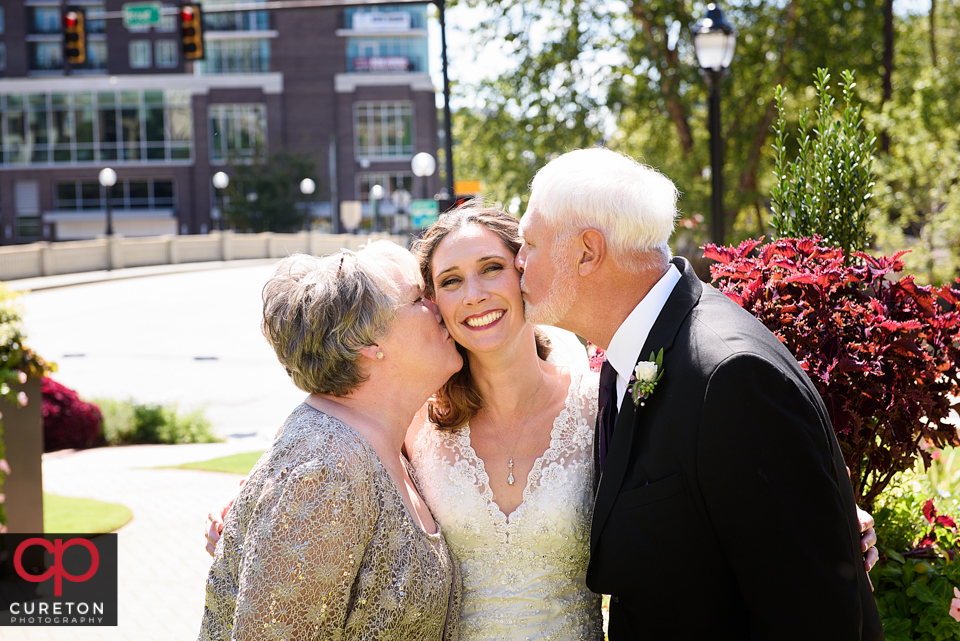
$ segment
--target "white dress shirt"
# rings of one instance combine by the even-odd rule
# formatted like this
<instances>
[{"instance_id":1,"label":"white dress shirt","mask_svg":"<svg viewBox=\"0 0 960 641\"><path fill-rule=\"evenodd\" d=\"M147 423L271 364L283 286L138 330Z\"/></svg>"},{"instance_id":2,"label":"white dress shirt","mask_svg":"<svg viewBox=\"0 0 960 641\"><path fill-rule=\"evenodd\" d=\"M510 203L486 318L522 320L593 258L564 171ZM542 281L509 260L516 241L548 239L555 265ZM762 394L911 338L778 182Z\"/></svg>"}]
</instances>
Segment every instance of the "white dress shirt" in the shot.
<instances>
[{"instance_id":1,"label":"white dress shirt","mask_svg":"<svg viewBox=\"0 0 960 641\"><path fill-rule=\"evenodd\" d=\"M606 358L617 373L618 409L621 404L642 349L650 331L670 295L681 276L679 270L671 263L666 272L618 328L605 353Z\"/></svg>"}]
</instances>

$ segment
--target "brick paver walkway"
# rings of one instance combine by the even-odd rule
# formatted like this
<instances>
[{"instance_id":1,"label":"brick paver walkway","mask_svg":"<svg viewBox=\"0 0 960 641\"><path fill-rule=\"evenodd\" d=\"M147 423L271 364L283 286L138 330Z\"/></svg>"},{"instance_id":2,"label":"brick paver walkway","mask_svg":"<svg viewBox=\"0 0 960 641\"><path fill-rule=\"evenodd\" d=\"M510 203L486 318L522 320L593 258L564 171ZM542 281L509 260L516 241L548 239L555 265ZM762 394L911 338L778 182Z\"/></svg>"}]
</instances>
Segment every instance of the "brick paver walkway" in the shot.
<instances>
[{"instance_id":1,"label":"brick paver walkway","mask_svg":"<svg viewBox=\"0 0 960 641\"><path fill-rule=\"evenodd\" d=\"M141 446L96 449L64 454L45 454L43 465L45 491L52 494L90 498L124 504L133 512L133 520L119 530L119 626L112 627L0 627L0 637L5 641L187 640L196 638L202 616L205 579L211 560L202 547L205 517L210 508L236 492L239 476L198 471L150 468L203 460L240 452L266 449L267 443L244 440L218 444Z\"/></svg>"}]
</instances>

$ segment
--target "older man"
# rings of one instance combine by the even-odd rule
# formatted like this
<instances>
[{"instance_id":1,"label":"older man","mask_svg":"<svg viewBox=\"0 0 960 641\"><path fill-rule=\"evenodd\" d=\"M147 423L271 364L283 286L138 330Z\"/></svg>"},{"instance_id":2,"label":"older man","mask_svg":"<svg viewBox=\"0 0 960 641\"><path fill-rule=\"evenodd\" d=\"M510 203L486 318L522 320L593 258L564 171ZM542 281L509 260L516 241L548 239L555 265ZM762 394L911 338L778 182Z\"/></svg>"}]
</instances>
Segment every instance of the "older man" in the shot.
<instances>
[{"instance_id":1,"label":"older man","mask_svg":"<svg viewBox=\"0 0 960 641\"><path fill-rule=\"evenodd\" d=\"M611 595L610 639L883 639L882 628L862 561L854 497L824 403L793 357L766 327L713 288L700 282L686 260L672 257L667 243L675 225L677 190L667 177L622 155L602 148L568 152L542 168L533 181L530 203L521 223L524 245L516 258L529 321L569 329L605 349L608 357L601 375L601 406L595 452L601 473L596 499L587 582L592 591Z\"/></svg>"}]
</instances>

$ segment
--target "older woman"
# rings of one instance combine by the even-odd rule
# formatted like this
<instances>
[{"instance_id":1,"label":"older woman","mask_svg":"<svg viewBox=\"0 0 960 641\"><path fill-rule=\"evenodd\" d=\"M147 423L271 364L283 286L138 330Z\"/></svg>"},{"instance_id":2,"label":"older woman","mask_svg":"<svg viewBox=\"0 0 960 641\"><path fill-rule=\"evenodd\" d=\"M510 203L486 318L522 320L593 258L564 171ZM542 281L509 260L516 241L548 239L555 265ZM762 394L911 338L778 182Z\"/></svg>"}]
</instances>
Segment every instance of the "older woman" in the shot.
<instances>
[{"instance_id":1,"label":"older woman","mask_svg":"<svg viewBox=\"0 0 960 641\"><path fill-rule=\"evenodd\" d=\"M424 299L416 263L408 252L387 244L379 243L356 254L345 252L322 259L297 255L282 261L264 289L263 331L295 384L310 395L288 418L268 452L260 459L230 510L209 576L200 639L442 639L457 637L460 587L457 565L412 479L401 449L410 418L462 363L434 304Z\"/></svg>"}]
</instances>

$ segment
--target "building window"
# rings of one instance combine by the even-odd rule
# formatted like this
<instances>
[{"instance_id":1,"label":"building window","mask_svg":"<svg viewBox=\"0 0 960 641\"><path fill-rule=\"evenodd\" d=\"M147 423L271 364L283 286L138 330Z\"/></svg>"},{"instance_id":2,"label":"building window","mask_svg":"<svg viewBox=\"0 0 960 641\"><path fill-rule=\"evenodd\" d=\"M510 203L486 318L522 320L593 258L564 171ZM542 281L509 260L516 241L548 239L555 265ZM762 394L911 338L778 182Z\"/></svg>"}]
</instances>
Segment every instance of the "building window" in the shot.
<instances>
[{"instance_id":1,"label":"building window","mask_svg":"<svg viewBox=\"0 0 960 641\"><path fill-rule=\"evenodd\" d=\"M31 71L39 71L62 70L63 66L62 49L62 44L58 41L52 42L28 42L29 60L29 67Z\"/></svg>"},{"instance_id":2,"label":"building window","mask_svg":"<svg viewBox=\"0 0 960 641\"><path fill-rule=\"evenodd\" d=\"M181 90L143 90L63 93L13 94L0 97L0 165L54 165L111 161L178 161L191 159L192 122L189 93Z\"/></svg>"},{"instance_id":3,"label":"building window","mask_svg":"<svg viewBox=\"0 0 960 641\"><path fill-rule=\"evenodd\" d=\"M356 102L354 106L354 125L356 158L391 158L413 156L413 106L406 102Z\"/></svg>"},{"instance_id":4,"label":"building window","mask_svg":"<svg viewBox=\"0 0 960 641\"><path fill-rule=\"evenodd\" d=\"M249 11L245 12L221 12L204 14L204 28L209 31L238 31L265 30L269 29L269 13L265 11ZM237 4L236 0L205 0L203 4L207 7L228 4ZM266 0L254 0L255 3L261 3Z\"/></svg>"},{"instance_id":5,"label":"building window","mask_svg":"<svg viewBox=\"0 0 960 641\"><path fill-rule=\"evenodd\" d=\"M28 7L28 34L34 35L47 34L57 34L61 32L61 10L59 6Z\"/></svg>"},{"instance_id":6,"label":"building window","mask_svg":"<svg viewBox=\"0 0 960 641\"><path fill-rule=\"evenodd\" d=\"M377 32L404 31L412 29L427 30L427 4L417 5L346 8L344 12L347 29L370 32Z\"/></svg>"},{"instance_id":7,"label":"building window","mask_svg":"<svg viewBox=\"0 0 960 641\"><path fill-rule=\"evenodd\" d=\"M147 40L131 40L129 44L129 55L130 67L134 69L143 69L152 67L151 50L151 41Z\"/></svg>"},{"instance_id":8,"label":"building window","mask_svg":"<svg viewBox=\"0 0 960 641\"><path fill-rule=\"evenodd\" d=\"M242 161L262 154L266 147L266 110L263 104L237 104L235 105L214 105L209 107L209 117L211 141L211 161L220 163L228 161Z\"/></svg>"},{"instance_id":9,"label":"building window","mask_svg":"<svg viewBox=\"0 0 960 641\"><path fill-rule=\"evenodd\" d=\"M0 43L0 71L6 70L6 52L5 43Z\"/></svg>"},{"instance_id":10,"label":"building window","mask_svg":"<svg viewBox=\"0 0 960 641\"><path fill-rule=\"evenodd\" d=\"M16 181L15 186L14 200L16 213L16 236L18 240L33 240L41 237L41 226L38 182L31 180L24 181Z\"/></svg>"},{"instance_id":11,"label":"building window","mask_svg":"<svg viewBox=\"0 0 960 641\"><path fill-rule=\"evenodd\" d=\"M428 42L426 38L347 38L347 69L351 72L428 72Z\"/></svg>"},{"instance_id":12,"label":"building window","mask_svg":"<svg viewBox=\"0 0 960 641\"><path fill-rule=\"evenodd\" d=\"M159 68L176 68L179 62L178 58L179 42L175 40L158 40L155 44L155 54L156 66Z\"/></svg>"},{"instance_id":13,"label":"building window","mask_svg":"<svg viewBox=\"0 0 960 641\"><path fill-rule=\"evenodd\" d=\"M5 29L4 12L3 8L1 6L0 9L0 34L3 34Z\"/></svg>"},{"instance_id":14,"label":"building window","mask_svg":"<svg viewBox=\"0 0 960 641\"><path fill-rule=\"evenodd\" d=\"M173 208L175 203L173 180L125 180L117 182L110 190L111 206L115 209L128 210ZM59 211L103 210L106 206L105 191L97 181L68 181L55 184L54 208Z\"/></svg>"},{"instance_id":15,"label":"building window","mask_svg":"<svg viewBox=\"0 0 960 641\"><path fill-rule=\"evenodd\" d=\"M231 39L227 40L206 40L205 45L206 61L198 61L197 68L199 74L254 73L265 73L270 71L270 41L266 39Z\"/></svg>"},{"instance_id":16,"label":"building window","mask_svg":"<svg viewBox=\"0 0 960 641\"><path fill-rule=\"evenodd\" d=\"M373 185L380 184L384 191L383 200L389 201L392 194L398 190L402 189L413 194L413 174L409 172L377 173L362 173L357 175L357 196L359 200L368 201L370 189Z\"/></svg>"}]
</instances>

